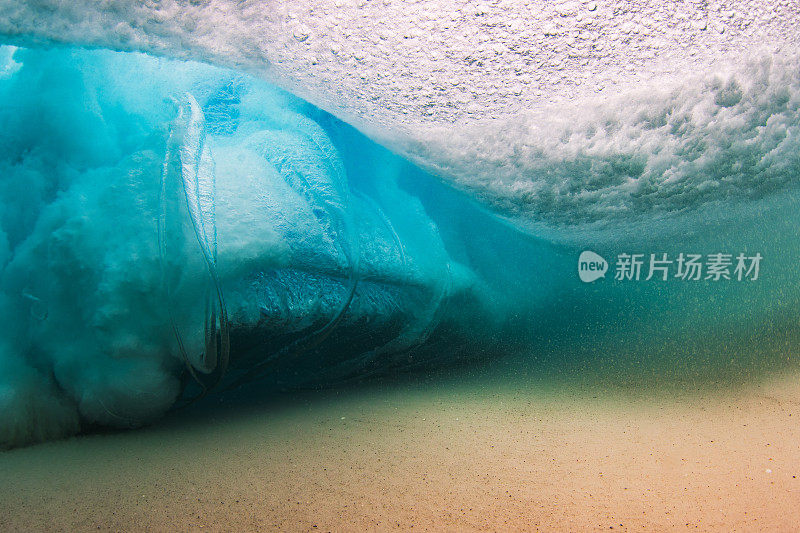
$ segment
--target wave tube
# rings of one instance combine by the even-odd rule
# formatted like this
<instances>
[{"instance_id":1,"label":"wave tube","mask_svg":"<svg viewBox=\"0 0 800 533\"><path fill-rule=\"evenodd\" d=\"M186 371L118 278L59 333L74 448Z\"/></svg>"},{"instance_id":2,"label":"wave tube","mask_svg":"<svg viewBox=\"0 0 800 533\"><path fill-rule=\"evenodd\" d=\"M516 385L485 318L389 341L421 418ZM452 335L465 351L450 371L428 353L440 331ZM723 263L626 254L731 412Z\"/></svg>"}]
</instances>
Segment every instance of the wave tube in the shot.
<instances>
[{"instance_id":1,"label":"wave tube","mask_svg":"<svg viewBox=\"0 0 800 533\"><path fill-rule=\"evenodd\" d=\"M514 343L511 309L543 300L553 289L532 286L525 280L544 275L556 254L550 247L513 230L472 202L323 111L264 82L233 71L141 55L73 49L40 50L4 47L0 98L8 104L0 108L2 237L1 314L5 325L0 354L0 443L6 447L66 435L91 426L135 427L212 390L227 390L255 381L261 389L324 386L355 379L496 357Z\"/></svg>"}]
</instances>

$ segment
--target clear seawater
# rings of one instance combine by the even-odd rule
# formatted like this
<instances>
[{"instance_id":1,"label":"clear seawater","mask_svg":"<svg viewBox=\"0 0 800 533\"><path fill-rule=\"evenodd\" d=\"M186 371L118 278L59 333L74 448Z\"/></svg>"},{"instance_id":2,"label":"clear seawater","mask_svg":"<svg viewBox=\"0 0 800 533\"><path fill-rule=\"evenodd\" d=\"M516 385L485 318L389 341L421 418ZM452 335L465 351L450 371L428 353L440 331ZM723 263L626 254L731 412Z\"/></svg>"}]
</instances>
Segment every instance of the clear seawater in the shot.
<instances>
[{"instance_id":1,"label":"clear seawater","mask_svg":"<svg viewBox=\"0 0 800 533\"><path fill-rule=\"evenodd\" d=\"M735 390L798 370L799 228L796 153L770 163L768 154L750 153L764 169L747 193L733 194L722 174L719 196L685 187L684 204L626 219L621 215L581 236L583 197L565 203L550 232L520 226L510 213L419 167L326 112L269 83L233 70L139 54L66 48L40 49L0 47L0 340L0 447L13 448L86 434L113 439L142 433L142 439L183 439L186 426L201 433L207 448L235 446L236 434L213 437L215 420L247 412L295 436L300 449L313 437L292 434L293 420L340 419L329 405L378 405L371 429L392 433L392 408L441 401L456 415L460 404L493 406L498 394L549 404L577 389L598 410L617 394L659 398ZM699 253L707 269L710 254L730 254L726 277L688 280L676 276L677 257ZM605 278L581 282L579 256L588 250L607 261ZM614 279L620 255L643 254L641 279ZM631 173L631 161L583 161L585 165L606 165L608 182ZM667 279L647 279L651 255L671 261ZM738 256L761 257L757 280L751 270L737 280ZM797 102L790 96L769 116L798 116ZM244 440L256 437L234 424ZM798 128L789 123L783 134L792 136Z\"/></svg>"},{"instance_id":2,"label":"clear seawater","mask_svg":"<svg viewBox=\"0 0 800 533\"><path fill-rule=\"evenodd\" d=\"M537 237L535 230L518 229L506 217L389 151L329 114L265 82L234 71L142 55L74 49L33 50L5 47L2 80L2 226L3 398L6 405L3 441L11 446L96 426L135 427L202 398L240 389L262 393L347 386L371 380L492 369L509 381L519 375L582 379L593 376L666 385L670 382L744 380L793 365L797 293L796 187L791 161L778 191L691 205L644 220L617 221L583 238ZM728 254L724 277L703 270L695 279L681 279L677 258L697 253L705 267L714 253ZM605 276L585 284L578 275L580 253L588 249L607 261ZM640 279L622 279L618 262L624 254L642 254ZM668 273L656 269L649 280L650 260L667 259ZM749 272L736 270L740 253ZM607 171L631 172L621 163ZM759 273L750 268L757 253Z\"/></svg>"}]
</instances>

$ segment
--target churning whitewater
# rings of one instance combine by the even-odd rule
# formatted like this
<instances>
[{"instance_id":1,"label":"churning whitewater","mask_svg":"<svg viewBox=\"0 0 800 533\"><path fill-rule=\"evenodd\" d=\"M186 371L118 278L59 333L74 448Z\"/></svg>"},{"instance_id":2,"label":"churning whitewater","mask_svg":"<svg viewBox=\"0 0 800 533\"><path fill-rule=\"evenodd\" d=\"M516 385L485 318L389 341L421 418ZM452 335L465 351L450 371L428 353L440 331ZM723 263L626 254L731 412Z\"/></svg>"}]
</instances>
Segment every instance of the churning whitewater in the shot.
<instances>
[{"instance_id":1,"label":"churning whitewater","mask_svg":"<svg viewBox=\"0 0 800 533\"><path fill-rule=\"evenodd\" d=\"M185 400L259 379L266 388L314 385L483 357L497 342L491 336L503 329L511 300L531 299L547 290L531 289L500 297L521 274L494 266L494 260L537 246L410 165L331 116L270 85L238 73L194 63L178 63L143 55L71 49L44 50L4 48L3 99L17 103L2 109L3 233L2 317L8 328L3 337L1 387L4 410L0 435L5 446L67 434L84 425L137 426L162 414L183 393ZM464 241L470 226L481 226L480 236Z\"/></svg>"},{"instance_id":2,"label":"churning whitewater","mask_svg":"<svg viewBox=\"0 0 800 533\"><path fill-rule=\"evenodd\" d=\"M418 6L408 26L392 27L398 2L283 6L266 14L254 2L124 3L100 12L94 4L0 2L0 166L0 411L0 448L70 435L93 426L136 427L209 392L256 382L266 389L306 387L499 357L539 338L550 317L572 314L581 298L598 307L621 295L610 283L577 296L573 260L585 245L602 255L621 243L672 253L676 234L694 246L773 247L766 282L729 298L746 298L751 311L793 306L797 291L770 292L792 280L800 145L800 77L797 28L786 16L792 6L741 1L725 10L666 5L519 4L502 11L496 4ZM699 330L732 314L701 290L676 296L671 305L690 300L703 311L685 319ZM465 36L413 29L456 22L481 36L478 47ZM652 292L624 296L631 314L654 307ZM733 222L760 228L743 236ZM369 17L346 17L349 9L365 9Z\"/></svg>"}]
</instances>

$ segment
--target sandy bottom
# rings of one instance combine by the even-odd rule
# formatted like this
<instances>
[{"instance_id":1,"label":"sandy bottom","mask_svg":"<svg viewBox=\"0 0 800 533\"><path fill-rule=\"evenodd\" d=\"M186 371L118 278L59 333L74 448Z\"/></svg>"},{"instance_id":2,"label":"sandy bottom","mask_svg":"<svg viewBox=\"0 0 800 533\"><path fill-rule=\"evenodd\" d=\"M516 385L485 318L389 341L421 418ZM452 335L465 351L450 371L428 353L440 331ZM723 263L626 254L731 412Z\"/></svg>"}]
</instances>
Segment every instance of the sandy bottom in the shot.
<instances>
[{"instance_id":1,"label":"sandy bottom","mask_svg":"<svg viewBox=\"0 0 800 533\"><path fill-rule=\"evenodd\" d=\"M0 454L0 530L217 530L359 531L370 530L640 530L800 530L800 376L793 375L748 387L708 393L638 393L591 388L538 385L441 387L420 385L313 395L282 403L273 401L250 406L222 404L218 408L175 415L156 426L139 431L88 436Z\"/></svg>"}]
</instances>

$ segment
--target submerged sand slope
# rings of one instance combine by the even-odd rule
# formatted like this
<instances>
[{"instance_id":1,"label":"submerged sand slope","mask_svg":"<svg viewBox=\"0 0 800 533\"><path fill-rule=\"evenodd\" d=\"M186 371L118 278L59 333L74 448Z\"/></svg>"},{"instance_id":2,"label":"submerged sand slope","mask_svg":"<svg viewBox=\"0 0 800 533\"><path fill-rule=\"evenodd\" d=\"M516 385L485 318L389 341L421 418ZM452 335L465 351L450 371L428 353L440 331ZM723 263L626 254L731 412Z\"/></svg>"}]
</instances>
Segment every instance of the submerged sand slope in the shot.
<instances>
[{"instance_id":1,"label":"submerged sand slope","mask_svg":"<svg viewBox=\"0 0 800 533\"><path fill-rule=\"evenodd\" d=\"M122 434L86 437L0 454L0 527L4 530L130 530L201 530L237 531L256 528L298 531L411 529L432 530L666 530L671 528L710 530L792 530L800 521L800 391L797 374L747 390L713 394L636 396L590 390L509 390L490 393L478 389L399 390L344 397L319 398L301 407L254 409L242 415L220 409L212 418Z\"/></svg>"}]
</instances>

